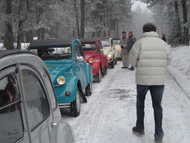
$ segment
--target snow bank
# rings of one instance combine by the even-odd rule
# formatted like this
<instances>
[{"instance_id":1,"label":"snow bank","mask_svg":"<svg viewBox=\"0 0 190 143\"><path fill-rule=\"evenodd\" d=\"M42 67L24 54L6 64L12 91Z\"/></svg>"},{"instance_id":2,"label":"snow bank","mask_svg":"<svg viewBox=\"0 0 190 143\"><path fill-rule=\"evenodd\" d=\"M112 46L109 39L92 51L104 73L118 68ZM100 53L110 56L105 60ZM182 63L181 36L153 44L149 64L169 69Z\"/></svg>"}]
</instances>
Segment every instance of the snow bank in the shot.
<instances>
[{"instance_id":1,"label":"snow bank","mask_svg":"<svg viewBox=\"0 0 190 143\"><path fill-rule=\"evenodd\" d=\"M168 67L169 72L170 72L178 84L185 93L190 97L190 65L190 46L182 46L180 47L172 48L171 51L171 53L169 57L170 59L170 65Z\"/></svg>"},{"instance_id":2,"label":"snow bank","mask_svg":"<svg viewBox=\"0 0 190 143\"><path fill-rule=\"evenodd\" d=\"M170 65L174 67L185 76L190 80L190 46L183 46L185 47L180 47L174 48L171 50L170 59Z\"/></svg>"}]
</instances>

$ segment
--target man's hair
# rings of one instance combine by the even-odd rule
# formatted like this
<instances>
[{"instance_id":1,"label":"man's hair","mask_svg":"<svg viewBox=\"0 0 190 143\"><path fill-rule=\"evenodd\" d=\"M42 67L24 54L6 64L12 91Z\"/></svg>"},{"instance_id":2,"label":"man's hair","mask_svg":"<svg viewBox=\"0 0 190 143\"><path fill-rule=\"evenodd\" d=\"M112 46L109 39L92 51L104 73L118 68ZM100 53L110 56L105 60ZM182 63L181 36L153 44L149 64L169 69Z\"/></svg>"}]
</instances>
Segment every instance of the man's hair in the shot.
<instances>
[{"instance_id":1,"label":"man's hair","mask_svg":"<svg viewBox=\"0 0 190 143\"><path fill-rule=\"evenodd\" d=\"M122 31L122 34L126 34L126 31Z\"/></svg>"},{"instance_id":2,"label":"man's hair","mask_svg":"<svg viewBox=\"0 0 190 143\"><path fill-rule=\"evenodd\" d=\"M143 32L152 32L152 31L156 32L157 30L156 26L155 25L151 23L148 23L144 25L143 28Z\"/></svg>"}]
</instances>

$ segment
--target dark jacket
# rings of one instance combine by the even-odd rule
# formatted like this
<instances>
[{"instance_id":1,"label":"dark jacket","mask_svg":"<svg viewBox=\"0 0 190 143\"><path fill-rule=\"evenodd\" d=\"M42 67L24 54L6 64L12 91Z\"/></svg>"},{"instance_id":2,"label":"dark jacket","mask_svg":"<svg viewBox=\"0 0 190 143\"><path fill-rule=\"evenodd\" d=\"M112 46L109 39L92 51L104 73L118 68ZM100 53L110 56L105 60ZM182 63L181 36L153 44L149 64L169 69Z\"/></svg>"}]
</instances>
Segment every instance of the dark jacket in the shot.
<instances>
[{"instance_id":1,"label":"dark jacket","mask_svg":"<svg viewBox=\"0 0 190 143\"><path fill-rule=\"evenodd\" d=\"M136 41L136 38L134 37L129 37L127 41L127 44L126 48L128 52L130 51Z\"/></svg>"}]
</instances>

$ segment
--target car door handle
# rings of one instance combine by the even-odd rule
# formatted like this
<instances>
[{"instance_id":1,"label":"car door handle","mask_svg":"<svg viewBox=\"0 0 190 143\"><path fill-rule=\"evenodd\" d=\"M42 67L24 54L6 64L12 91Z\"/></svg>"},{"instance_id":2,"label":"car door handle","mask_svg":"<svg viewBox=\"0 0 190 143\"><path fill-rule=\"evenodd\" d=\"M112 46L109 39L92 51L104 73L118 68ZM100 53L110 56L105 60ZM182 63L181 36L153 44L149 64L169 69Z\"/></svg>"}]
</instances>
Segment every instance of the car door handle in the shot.
<instances>
[{"instance_id":1,"label":"car door handle","mask_svg":"<svg viewBox=\"0 0 190 143\"><path fill-rule=\"evenodd\" d=\"M58 126L57 122L52 122L51 125L53 127L57 127Z\"/></svg>"}]
</instances>

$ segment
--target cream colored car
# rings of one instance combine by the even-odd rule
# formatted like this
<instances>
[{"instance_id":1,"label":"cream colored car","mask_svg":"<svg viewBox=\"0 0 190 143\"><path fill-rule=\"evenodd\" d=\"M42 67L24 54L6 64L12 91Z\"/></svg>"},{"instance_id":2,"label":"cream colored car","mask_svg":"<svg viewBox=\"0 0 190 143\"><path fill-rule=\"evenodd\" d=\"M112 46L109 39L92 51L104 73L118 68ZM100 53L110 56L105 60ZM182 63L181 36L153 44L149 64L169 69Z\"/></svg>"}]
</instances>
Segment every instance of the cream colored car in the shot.
<instances>
[{"instance_id":1,"label":"cream colored car","mask_svg":"<svg viewBox=\"0 0 190 143\"><path fill-rule=\"evenodd\" d=\"M109 67L114 68L114 66L117 62L116 55L115 47L114 49L113 45L111 45L111 42L106 41L102 41L103 53L107 56Z\"/></svg>"},{"instance_id":2,"label":"cream colored car","mask_svg":"<svg viewBox=\"0 0 190 143\"><path fill-rule=\"evenodd\" d=\"M113 46L115 50L115 56L117 60L121 60L122 56L121 58L121 52L122 50L120 44L120 40L118 39L113 39Z\"/></svg>"}]
</instances>

